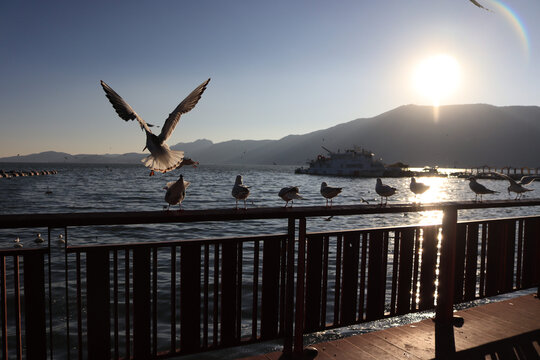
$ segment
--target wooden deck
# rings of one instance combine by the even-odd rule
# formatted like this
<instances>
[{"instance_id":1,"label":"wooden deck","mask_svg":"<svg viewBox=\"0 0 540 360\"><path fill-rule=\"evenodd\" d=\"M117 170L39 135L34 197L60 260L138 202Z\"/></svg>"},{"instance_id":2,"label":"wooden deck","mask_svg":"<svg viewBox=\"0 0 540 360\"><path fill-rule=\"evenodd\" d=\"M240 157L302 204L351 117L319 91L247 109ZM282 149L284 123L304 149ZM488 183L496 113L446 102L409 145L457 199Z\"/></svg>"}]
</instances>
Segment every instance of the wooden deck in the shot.
<instances>
[{"instance_id":1,"label":"wooden deck","mask_svg":"<svg viewBox=\"0 0 540 360\"><path fill-rule=\"evenodd\" d=\"M487 304L459 311L454 314L460 316L465 320L463 327L455 329L456 359L540 359L540 300L533 295L528 295L509 300ZM353 359L431 359L435 358L434 323L430 318L420 322L322 343L310 345L318 350L317 359L342 359L346 360ZM281 357L281 351L268 354L243 358L241 360L276 360Z\"/></svg>"}]
</instances>

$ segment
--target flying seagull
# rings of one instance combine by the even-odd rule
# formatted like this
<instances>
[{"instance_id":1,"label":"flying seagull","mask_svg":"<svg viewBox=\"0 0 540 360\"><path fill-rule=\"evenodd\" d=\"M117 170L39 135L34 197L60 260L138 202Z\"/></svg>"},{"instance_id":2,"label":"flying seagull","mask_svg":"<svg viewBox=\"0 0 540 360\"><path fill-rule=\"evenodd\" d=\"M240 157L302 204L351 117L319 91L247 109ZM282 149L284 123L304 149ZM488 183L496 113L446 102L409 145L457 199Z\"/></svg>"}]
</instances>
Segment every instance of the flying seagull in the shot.
<instances>
[{"instance_id":1,"label":"flying seagull","mask_svg":"<svg viewBox=\"0 0 540 360\"><path fill-rule=\"evenodd\" d=\"M383 196L386 200L384 204L386 206L388 197L394 195L396 191L396 188L383 184L381 179L377 177L375 190L381 197L381 204L379 205L383 206Z\"/></svg>"},{"instance_id":2,"label":"flying seagull","mask_svg":"<svg viewBox=\"0 0 540 360\"><path fill-rule=\"evenodd\" d=\"M475 177L472 176L467 179L470 181L469 184L470 189L476 194L475 199L475 201L478 201L478 195L480 195L480 202L482 202L482 196L485 194L489 194L498 193L495 191L491 190L487 188L483 185L477 182Z\"/></svg>"},{"instance_id":3,"label":"flying seagull","mask_svg":"<svg viewBox=\"0 0 540 360\"><path fill-rule=\"evenodd\" d=\"M184 180L182 174L177 181L168 182L164 189L166 189L165 200L169 205L167 208L168 211L171 205L175 205L179 204L181 211L182 209L182 202L185 198L186 194L186 190L190 183L190 182Z\"/></svg>"},{"instance_id":4,"label":"flying seagull","mask_svg":"<svg viewBox=\"0 0 540 360\"><path fill-rule=\"evenodd\" d=\"M510 185L507 189L508 193L513 192L517 194L515 200L520 200L524 192L533 191L533 189L528 188L524 186L530 184L535 180L540 178L540 176L523 176L518 182L511 177L503 173L493 172L495 174L509 181Z\"/></svg>"},{"instance_id":5,"label":"flying seagull","mask_svg":"<svg viewBox=\"0 0 540 360\"><path fill-rule=\"evenodd\" d=\"M287 207L289 201L291 201L291 208L293 205L293 200L296 199L303 199L303 198L299 193L299 188L295 186L296 187L286 187L281 189L278 194L284 201L286 201L285 207Z\"/></svg>"},{"instance_id":6,"label":"flying seagull","mask_svg":"<svg viewBox=\"0 0 540 360\"><path fill-rule=\"evenodd\" d=\"M176 151L170 149L166 142L170 137L179 121L181 115L188 112L193 109L203 94L210 79L208 79L196 88L170 113L163 126L159 135L154 135L150 129L150 125L145 122L131 107L128 103L123 100L114 90L103 81L101 83L107 97L120 117L125 121L137 119L141 128L146 134L146 145L143 150L148 149L151 154L141 161L152 170L164 173L172 170L178 167L182 162L184 155L184 151Z\"/></svg>"},{"instance_id":7,"label":"flying seagull","mask_svg":"<svg viewBox=\"0 0 540 360\"><path fill-rule=\"evenodd\" d=\"M420 182L417 182L415 178L413 176L411 179L410 185L410 189L415 195L415 199L418 194L422 194L427 191L430 187L430 186Z\"/></svg>"},{"instance_id":8,"label":"flying seagull","mask_svg":"<svg viewBox=\"0 0 540 360\"><path fill-rule=\"evenodd\" d=\"M487 11L491 11L489 9L481 5L478 1L474 0L468 0L476 6Z\"/></svg>"},{"instance_id":9,"label":"flying seagull","mask_svg":"<svg viewBox=\"0 0 540 360\"><path fill-rule=\"evenodd\" d=\"M342 188L340 188L328 186L326 182L322 182L321 185L320 192L323 197L326 198L326 207L328 207L328 201L330 198L330 206L331 208L332 204L333 197L337 196L342 190Z\"/></svg>"},{"instance_id":10,"label":"flying seagull","mask_svg":"<svg viewBox=\"0 0 540 360\"><path fill-rule=\"evenodd\" d=\"M241 175L237 175L232 191L232 195L236 200L236 209L238 209L238 200L243 200L244 202L244 209L246 209L247 208L246 203L246 199L249 195L250 191L248 186L244 185L243 184L242 176Z\"/></svg>"}]
</instances>

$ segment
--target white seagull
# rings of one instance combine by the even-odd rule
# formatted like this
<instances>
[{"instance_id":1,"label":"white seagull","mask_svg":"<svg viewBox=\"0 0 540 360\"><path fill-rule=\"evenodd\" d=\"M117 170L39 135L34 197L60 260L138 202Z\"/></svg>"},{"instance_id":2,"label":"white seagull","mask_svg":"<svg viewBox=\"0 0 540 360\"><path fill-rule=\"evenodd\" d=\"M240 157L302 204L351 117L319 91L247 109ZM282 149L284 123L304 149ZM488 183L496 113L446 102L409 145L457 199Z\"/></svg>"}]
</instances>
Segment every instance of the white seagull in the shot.
<instances>
[{"instance_id":1,"label":"white seagull","mask_svg":"<svg viewBox=\"0 0 540 360\"><path fill-rule=\"evenodd\" d=\"M236 209L238 209L238 200L243 200L244 202L244 209L246 209L247 208L246 203L246 199L249 195L250 192L249 187L243 184L243 180L241 175L237 175L232 191L232 195L236 200Z\"/></svg>"},{"instance_id":2,"label":"white seagull","mask_svg":"<svg viewBox=\"0 0 540 360\"><path fill-rule=\"evenodd\" d=\"M376 189L377 194L381 196L381 204L379 205L383 206L383 196L386 200L384 204L386 206L388 197L394 195L397 189L388 185L383 184L381 179L377 177L375 191Z\"/></svg>"},{"instance_id":3,"label":"white seagull","mask_svg":"<svg viewBox=\"0 0 540 360\"><path fill-rule=\"evenodd\" d=\"M281 189L278 194L284 201L286 201L285 207L287 207L289 201L291 201L291 208L293 205L293 200L296 199L303 199L303 198L299 193L299 188L295 186L296 187L286 187Z\"/></svg>"},{"instance_id":4,"label":"white seagull","mask_svg":"<svg viewBox=\"0 0 540 360\"><path fill-rule=\"evenodd\" d=\"M328 207L328 201L330 198L330 208L332 205L332 201L333 197L337 196L342 190L342 188L340 188L328 186L326 182L322 182L321 185L320 192L323 197L326 198L326 207Z\"/></svg>"},{"instance_id":5,"label":"white seagull","mask_svg":"<svg viewBox=\"0 0 540 360\"><path fill-rule=\"evenodd\" d=\"M430 186L420 182L417 182L415 178L413 176L411 179L410 185L410 189L415 195L415 199L418 194L422 194L427 191L430 187Z\"/></svg>"},{"instance_id":6,"label":"white seagull","mask_svg":"<svg viewBox=\"0 0 540 360\"><path fill-rule=\"evenodd\" d=\"M475 177L472 176L467 179L470 181L469 184L470 189L476 194L475 199L475 201L478 201L478 195L480 195L480 202L482 202L482 196L485 194L489 194L498 193L495 191L491 190L487 188L483 185L477 182Z\"/></svg>"},{"instance_id":7,"label":"white seagull","mask_svg":"<svg viewBox=\"0 0 540 360\"><path fill-rule=\"evenodd\" d=\"M170 149L166 142L170 137L176 126L179 121L181 115L188 112L193 109L203 94L210 79L208 79L191 92L169 115L164 124L159 135L154 135L150 129L152 125L147 123L132 109L130 105L126 102L109 86L103 80L101 83L107 97L120 117L125 121L132 120L138 120L140 127L146 132L146 145L143 150L148 149L151 155L141 160L144 164L152 170L164 173L178 167L182 162L184 155L184 151L176 151Z\"/></svg>"},{"instance_id":8,"label":"white seagull","mask_svg":"<svg viewBox=\"0 0 540 360\"><path fill-rule=\"evenodd\" d=\"M511 177L507 175L502 173L494 172L494 174L504 178L509 181L510 185L507 189L509 196L511 191L517 194L515 200L520 200L524 192L533 191L533 189L528 188L524 186L529 184L536 180L536 179L540 179L540 176L523 176L518 182Z\"/></svg>"},{"instance_id":9,"label":"white seagull","mask_svg":"<svg viewBox=\"0 0 540 360\"><path fill-rule=\"evenodd\" d=\"M186 194L186 190L190 183L190 182L184 180L182 174L177 181L168 182L164 189L166 189L165 200L169 205L167 209L169 211L170 205L174 205L179 204L181 211L182 209L182 202L185 198Z\"/></svg>"}]
</instances>

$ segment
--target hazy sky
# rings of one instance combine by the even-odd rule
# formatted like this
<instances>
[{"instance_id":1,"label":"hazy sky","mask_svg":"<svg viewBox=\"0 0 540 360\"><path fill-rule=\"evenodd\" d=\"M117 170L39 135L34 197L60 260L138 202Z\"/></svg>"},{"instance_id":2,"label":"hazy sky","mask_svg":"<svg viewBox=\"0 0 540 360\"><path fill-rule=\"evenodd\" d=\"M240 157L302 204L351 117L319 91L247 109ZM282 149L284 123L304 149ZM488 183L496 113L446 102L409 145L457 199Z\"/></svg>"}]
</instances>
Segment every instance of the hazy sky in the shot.
<instances>
[{"instance_id":1,"label":"hazy sky","mask_svg":"<svg viewBox=\"0 0 540 360\"><path fill-rule=\"evenodd\" d=\"M409 0L365 1L291 0L93 1L1 1L0 9L0 157L54 150L73 154L141 152L146 139L135 122L125 122L116 115L99 84L103 79L115 90L148 122L160 124L184 97L207 78L213 78L195 109L184 115L168 143L172 145L204 138L217 142L233 139L278 139L290 134L303 134L359 118L371 117L405 104L432 104L434 100L418 89L413 80L416 66L431 55L444 54L457 61L457 69L435 70L435 75L424 75L424 82L434 77L458 79L453 92L443 82L439 104L486 103L496 105L540 105L540 0L477 0L492 11L482 10L466 0Z\"/></svg>"}]
</instances>

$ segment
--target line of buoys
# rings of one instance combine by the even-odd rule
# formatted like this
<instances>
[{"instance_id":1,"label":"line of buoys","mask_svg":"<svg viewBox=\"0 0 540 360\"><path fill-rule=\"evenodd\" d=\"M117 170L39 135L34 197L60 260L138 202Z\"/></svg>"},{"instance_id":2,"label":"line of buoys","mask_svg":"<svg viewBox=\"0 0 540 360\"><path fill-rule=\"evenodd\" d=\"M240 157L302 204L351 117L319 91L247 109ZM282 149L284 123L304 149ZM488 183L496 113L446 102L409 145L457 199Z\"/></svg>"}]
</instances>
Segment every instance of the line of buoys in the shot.
<instances>
[{"instance_id":1,"label":"line of buoys","mask_svg":"<svg viewBox=\"0 0 540 360\"><path fill-rule=\"evenodd\" d=\"M19 177L30 176L49 175L56 174L59 172L56 170L32 170L26 171L16 170L12 170L8 171L0 170L0 178L8 178Z\"/></svg>"}]
</instances>

